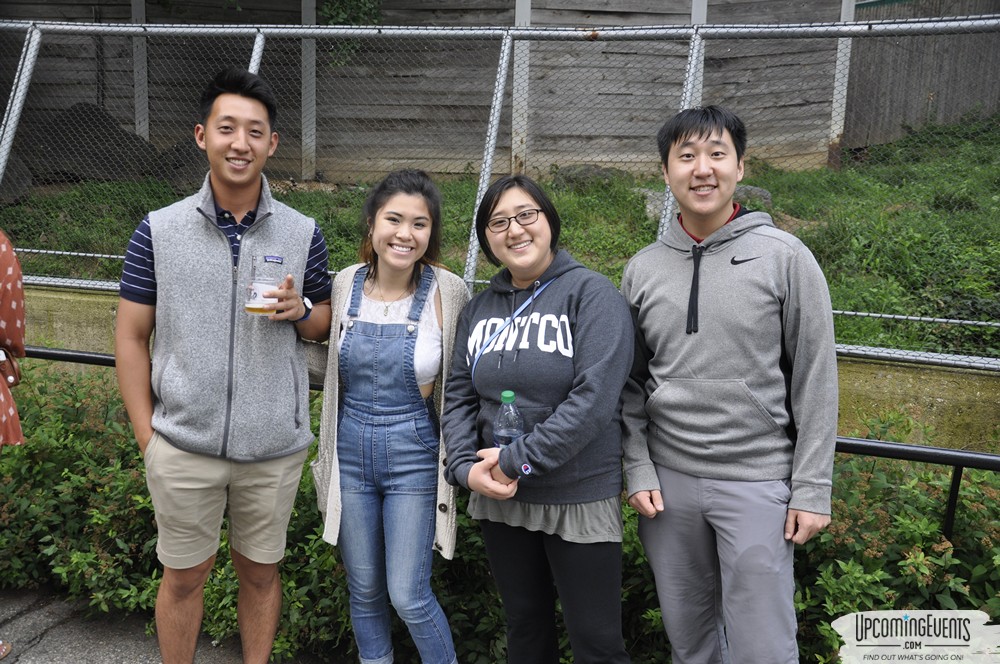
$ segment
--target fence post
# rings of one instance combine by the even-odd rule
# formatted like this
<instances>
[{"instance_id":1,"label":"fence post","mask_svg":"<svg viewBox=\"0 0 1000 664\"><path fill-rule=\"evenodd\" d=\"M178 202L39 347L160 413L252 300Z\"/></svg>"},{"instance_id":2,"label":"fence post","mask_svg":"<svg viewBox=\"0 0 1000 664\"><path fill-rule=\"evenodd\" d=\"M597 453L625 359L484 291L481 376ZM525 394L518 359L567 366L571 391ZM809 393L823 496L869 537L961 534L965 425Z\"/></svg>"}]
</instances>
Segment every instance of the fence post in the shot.
<instances>
[{"instance_id":1,"label":"fence post","mask_svg":"<svg viewBox=\"0 0 1000 664\"><path fill-rule=\"evenodd\" d=\"M942 530L945 537L950 541L952 537L954 529L954 521L957 507L957 503L964 467L956 465L953 470L952 479L944 522Z\"/></svg>"},{"instance_id":2,"label":"fence post","mask_svg":"<svg viewBox=\"0 0 1000 664\"><path fill-rule=\"evenodd\" d=\"M707 8L708 0L692 0L691 13L691 25L698 25L707 23Z\"/></svg>"},{"instance_id":3,"label":"fence post","mask_svg":"<svg viewBox=\"0 0 1000 664\"><path fill-rule=\"evenodd\" d=\"M831 114L831 122L828 137L828 164L834 167L840 167L841 142L845 124L852 45L852 38L846 37L837 39L837 49L833 88ZM850 22L854 20L855 0L842 0L841 17L841 22Z\"/></svg>"},{"instance_id":4,"label":"fence post","mask_svg":"<svg viewBox=\"0 0 1000 664\"><path fill-rule=\"evenodd\" d=\"M40 49L42 32L33 24L27 32L11 92L0 129L0 183L3 180L8 160L13 147L13 143L22 110L27 96L28 90Z\"/></svg>"},{"instance_id":5,"label":"fence post","mask_svg":"<svg viewBox=\"0 0 1000 664\"><path fill-rule=\"evenodd\" d=\"M511 154L510 170L512 174L522 174L526 172L529 102L530 68L530 52L531 42L527 40L516 40L513 46L512 109ZM531 20L531 0L515 0L515 26L520 27L530 26Z\"/></svg>"},{"instance_id":6,"label":"fence post","mask_svg":"<svg viewBox=\"0 0 1000 664\"><path fill-rule=\"evenodd\" d=\"M475 228L475 214L490 182L504 95L505 83L510 64L513 38L509 31L505 33L502 41L487 131L487 140L481 165L476 199L470 231L470 238L464 274L464 279L471 292L475 274L479 246Z\"/></svg>"},{"instance_id":7,"label":"fence post","mask_svg":"<svg viewBox=\"0 0 1000 664\"><path fill-rule=\"evenodd\" d=\"M302 81L301 86L301 180L306 181L316 180L317 101L316 92L316 39L304 38L301 42L302 57L301 68ZM307 25L316 25L316 0L302 0L302 24Z\"/></svg>"},{"instance_id":8,"label":"fence post","mask_svg":"<svg viewBox=\"0 0 1000 664\"><path fill-rule=\"evenodd\" d=\"M703 90L705 43L696 26L690 39L688 60L685 71L684 85L681 100L681 110L692 108L701 104ZM676 207L676 200L669 187L665 185L664 201L657 233L657 238L663 238L667 232Z\"/></svg>"},{"instance_id":9,"label":"fence post","mask_svg":"<svg viewBox=\"0 0 1000 664\"><path fill-rule=\"evenodd\" d=\"M149 116L147 38L143 36L132 36L133 74L133 109L135 134L148 141L149 137ZM133 22L145 23L144 3L133 0ZM135 9L137 5L142 6L142 12L137 15Z\"/></svg>"},{"instance_id":10,"label":"fence post","mask_svg":"<svg viewBox=\"0 0 1000 664\"><path fill-rule=\"evenodd\" d=\"M255 39L250 62L247 70L251 73L258 74L259 72L266 40L264 33L258 29Z\"/></svg>"}]
</instances>

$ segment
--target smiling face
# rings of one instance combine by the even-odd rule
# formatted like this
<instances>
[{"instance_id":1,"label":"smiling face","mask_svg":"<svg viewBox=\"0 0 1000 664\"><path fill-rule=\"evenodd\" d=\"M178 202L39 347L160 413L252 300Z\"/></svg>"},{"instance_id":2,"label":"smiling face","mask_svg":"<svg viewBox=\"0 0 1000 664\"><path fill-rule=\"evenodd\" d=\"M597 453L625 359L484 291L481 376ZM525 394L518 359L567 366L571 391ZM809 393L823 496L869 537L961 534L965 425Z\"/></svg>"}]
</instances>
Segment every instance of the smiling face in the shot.
<instances>
[{"instance_id":1,"label":"smiling face","mask_svg":"<svg viewBox=\"0 0 1000 664\"><path fill-rule=\"evenodd\" d=\"M673 144L670 148L667 161L663 166L664 179L677 201L685 226L691 233L704 238L725 224L732 215L733 197L737 183L742 180L744 172L743 160L737 157L737 152L728 130L701 137L694 135L685 137Z\"/></svg>"},{"instance_id":2,"label":"smiling face","mask_svg":"<svg viewBox=\"0 0 1000 664\"><path fill-rule=\"evenodd\" d=\"M491 250L495 256L511 273L514 286L520 288L528 287L543 274L554 258L551 228L544 212L539 212L537 220L529 226L522 226L515 221L511 221L509 227L503 232L495 233L487 229L485 234ZM539 208L538 203L522 189L514 187L504 192L497 200L497 204L489 215L490 219L502 217L512 217L525 210Z\"/></svg>"},{"instance_id":3,"label":"smiling face","mask_svg":"<svg viewBox=\"0 0 1000 664\"><path fill-rule=\"evenodd\" d=\"M408 275L412 273L414 266L424 255L427 250L430 239L433 220L425 198L417 194L397 193L390 197L378 211L370 222L372 248L377 255L379 272L401 272Z\"/></svg>"},{"instance_id":4,"label":"smiling face","mask_svg":"<svg viewBox=\"0 0 1000 664\"><path fill-rule=\"evenodd\" d=\"M217 97L205 122L195 127L195 137L198 147L205 151L209 162L212 186L220 195L235 195L246 190L260 187L260 175L268 157L273 154L278 144L278 134L271 130L266 107L258 100L226 92Z\"/></svg>"}]
</instances>

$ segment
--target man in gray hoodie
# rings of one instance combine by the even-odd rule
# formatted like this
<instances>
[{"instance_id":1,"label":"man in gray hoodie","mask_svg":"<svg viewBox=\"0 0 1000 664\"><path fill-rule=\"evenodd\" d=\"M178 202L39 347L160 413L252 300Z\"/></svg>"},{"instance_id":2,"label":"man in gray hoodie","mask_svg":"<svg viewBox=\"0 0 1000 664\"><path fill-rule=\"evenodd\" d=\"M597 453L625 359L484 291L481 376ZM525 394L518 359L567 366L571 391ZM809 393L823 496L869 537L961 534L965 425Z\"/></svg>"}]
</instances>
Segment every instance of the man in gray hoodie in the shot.
<instances>
[{"instance_id":1,"label":"man in gray hoodie","mask_svg":"<svg viewBox=\"0 0 1000 664\"><path fill-rule=\"evenodd\" d=\"M146 216L130 240L122 277L115 336L118 381L145 465L158 530L157 555L164 568L155 610L160 655L165 664L192 663L203 612L203 587L216 559L224 511L229 513L229 549L240 584L237 612L245 663L268 662L280 614L281 588L277 566L284 553L286 532L307 449L313 438L309 423L308 380L302 339L323 340L330 334L330 283L326 243L315 221L274 200L261 170L279 142L274 127L276 105L272 89L259 76L234 67L220 73L203 92L194 138L208 158L209 172L199 193ZM249 283L272 278L262 315L244 312Z\"/></svg>"},{"instance_id":2,"label":"man in gray hoodie","mask_svg":"<svg viewBox=\"0 0 1000 664\"><path fill-rule=\"evenodd\" d=\"M637 253L625 268L621 287L636 320L636 358L623 398L624 460L629 502L640 514L639 533L654 573L659 600L675 664L777 664L798 662L792 551L829 524L832 468L837 424L837 373L831 306L826 280L810 251L795 237L776 228L768 214L746 210L732 200L736 185L743 177L746 131L742 121L727 109L710 106L681 112L663 126L658 135L663 174L681 209L665 237Z\"/></svg>"}]
</instances>

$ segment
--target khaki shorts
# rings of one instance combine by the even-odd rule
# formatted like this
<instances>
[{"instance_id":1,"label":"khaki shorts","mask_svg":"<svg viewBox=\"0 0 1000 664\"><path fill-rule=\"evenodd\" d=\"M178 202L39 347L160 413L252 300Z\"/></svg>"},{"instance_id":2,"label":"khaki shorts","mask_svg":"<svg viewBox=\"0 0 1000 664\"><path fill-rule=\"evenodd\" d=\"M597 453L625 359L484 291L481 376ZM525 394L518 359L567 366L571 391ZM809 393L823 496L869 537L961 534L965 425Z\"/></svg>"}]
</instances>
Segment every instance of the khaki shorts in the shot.
<instances>
[{"instance_id":1,"label":"khaki shorts","mask_svg":"<svg viewBox=\"0 0 1000 664\"><path fill-rule=\"evenodd\" d=\"M160 433L154 433L145 451L146 481L153 503L158 532L157 552L159 561L166 567L184 569L198 565L215 555L220 545L220 532L224 513L228 505L230 547L255 562L265 564L276 563L283 559L288 525L304 463L308 450L260 462L242 463L178 450Z\"/></svg>"}]
</instances>

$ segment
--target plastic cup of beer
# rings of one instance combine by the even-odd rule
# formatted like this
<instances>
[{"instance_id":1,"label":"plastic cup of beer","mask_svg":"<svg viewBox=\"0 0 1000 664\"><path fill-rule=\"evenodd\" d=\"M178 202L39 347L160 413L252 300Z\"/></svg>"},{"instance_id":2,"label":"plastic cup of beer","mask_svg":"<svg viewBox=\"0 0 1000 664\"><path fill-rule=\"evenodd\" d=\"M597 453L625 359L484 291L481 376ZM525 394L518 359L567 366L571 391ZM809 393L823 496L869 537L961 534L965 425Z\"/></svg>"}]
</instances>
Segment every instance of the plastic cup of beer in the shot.
<instances>
[{"instance_id":1,"label":"plastic cup of beer","mask_svg":"<svg viewBox=\"0 0 1000 664\"><path fill-rule=\"evenodd\" d=\"M275 312L275 310L264 308L263 305L276 303L278 299L273 297L263 297L265 292L277 290L278 286L278 282L275 278L259 277L255 277L247 287L247 298L245 304L245 312L258 315L268 315Z\"/></svg>"}]
</instances>

